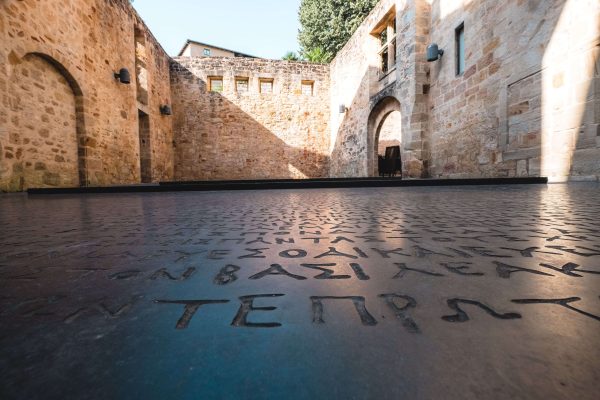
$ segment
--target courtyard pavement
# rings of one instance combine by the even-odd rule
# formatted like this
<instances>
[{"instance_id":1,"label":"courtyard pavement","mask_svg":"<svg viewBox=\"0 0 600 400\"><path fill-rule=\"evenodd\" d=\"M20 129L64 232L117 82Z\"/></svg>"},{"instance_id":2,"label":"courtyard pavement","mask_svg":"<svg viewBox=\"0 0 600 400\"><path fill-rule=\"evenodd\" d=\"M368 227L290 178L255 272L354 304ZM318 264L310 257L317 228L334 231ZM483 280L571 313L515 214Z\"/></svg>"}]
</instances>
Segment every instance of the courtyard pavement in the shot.
<instances>
[{"instance_id":1,"label":"courtyard pavement","mask_svg":"<svg viewBox=\"0 0 600 400\"><path fill-rule=\"evenodd\" d=\"M0 399L545 399L598 399L600 376L600 186L596 184L423 188L382 188L270 191L50 196L1 195L0 203Z\"/></svg>"}]
</instances>

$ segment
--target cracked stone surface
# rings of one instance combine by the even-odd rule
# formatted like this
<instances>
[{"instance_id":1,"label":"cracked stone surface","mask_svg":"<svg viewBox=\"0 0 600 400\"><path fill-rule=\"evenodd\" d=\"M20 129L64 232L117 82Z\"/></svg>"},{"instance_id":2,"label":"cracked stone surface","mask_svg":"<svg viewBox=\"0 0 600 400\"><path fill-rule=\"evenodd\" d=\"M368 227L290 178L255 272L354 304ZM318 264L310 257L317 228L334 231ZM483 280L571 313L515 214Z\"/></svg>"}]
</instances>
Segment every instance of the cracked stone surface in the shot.
<instances>
[{"instance_id":1,"label":"cracked stone surface","mask_svg":"<svg viewBox=\"0 0 600 400\"><path fill-rule=\"evenodd\" d=\"M315 190L29 197L22 195L0 195L0 397L4 399L210 398L471 399L597 399L600 369L600 186L593 183L573 185Z\"/></svg>"}]
</instances>

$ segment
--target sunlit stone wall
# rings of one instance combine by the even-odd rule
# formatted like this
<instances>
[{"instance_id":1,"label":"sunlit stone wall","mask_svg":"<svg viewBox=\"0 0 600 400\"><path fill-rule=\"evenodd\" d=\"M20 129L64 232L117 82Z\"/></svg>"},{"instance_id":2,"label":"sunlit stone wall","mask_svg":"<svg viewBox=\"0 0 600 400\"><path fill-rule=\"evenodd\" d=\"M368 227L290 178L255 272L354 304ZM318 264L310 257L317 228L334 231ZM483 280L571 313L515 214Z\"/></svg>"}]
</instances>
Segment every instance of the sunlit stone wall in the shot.
<instances>
[{"instance_id":1,"label":"sunlit stone wall","mask_svg":"<svg viewBox=\"0 0 600 400\"><path fill-rule=\"evenodd\" d=\"M428 68L425 58L425 53L429 28L426 22L430 16L430 4L424 0L381 0L346 45L338 54L331 64L331 104L333 112L331 119L332 154L330 174L335 177L356 176L373 176L375 170L371 155L376 153L380 125L372 126L374 121L378 123L386 116L379 114L380 105L392 98L399 102L401 110L401 151L404 176L415 178L428 177L429 154L427 137L428 129L428 109L426 93L428 89ZM380 70L381 59L378 53L381 47L378 35L384 21L388 20L391 12L396 21L396 47L397 61L385 74ZM338 107L342 104L349 108L346 113L337 113ZM383 107L381 111L386 114L390 109Z\"/></svg>"},{"instance_id":2,"label":"sunlit stone wall","mask_svg":"<svg viewBox=\"0 0 600 400\"><path fill-rule=\"evenodd\" d=\"M481 0L382 0L332 63L331 176L369 176L368 156L377 127L369 128L379 101L390 96L398 100L402 108L402 150L404 175L411 177L486 177L549 176L553 181L589 179L596 180L600 174L600 60L600 4L595 0L527 0L503 1ZM391 7L395 7L397 30L397 64L392 72L382 76L379 69L377 26ZM465 72L457 75L456 28L462 24L465 32ZM436 42L445 53L439 61L428 63L425 57L426 45ZM336 110L341 103L348 107L348 112L341 114Z\"/></svg>"},{"instance_id":3,"label":"sunlit stone wall","mask_svg":"<svg viewBox=\"0 0 600 400\"><path fill-rule=\"evenodd\" d=\"M329 124L329 66L309 63L245 58L199 58L180 57L173 60L171 67L171 83L174 100L173 104L175 140L175 175L178 180L255 179L280 178L319 178L328 176Z\"/></svg>"},{"instance_id":4,"label":"sunlit stone wall","mask_svg":"<svg viewBox=\"0 0 600 400\"><path fill-rule=\"evenodd\" d=\"M153 181L171 179L173 173L172 118L159 115L159 105L172 103L169 82L169 58L137 15L127 0L3 0L0 4L0 191L18 191L33 187L54 187L135 183L140 182L140 164L138 126L138 108L149 114ZM145 49L138 48L145 60L148 94L146 104L138 104L136 89L136 44L134 40L136 26L143 39ZM131 72L131 86L116 82L113 73L124 67Z\"/></svg>"},{"instance_id":5,"label":"sunlit stone wall","mask_svg":"<svg viewBox=\"0 0 600 400\"><path fill-rule=\"evenodd\" d=\"M476 0L432 0L431 39L446 51L442 60L431 64L431 87L430 102L432 175L441 177L518 176L549 176L552 180L577 179L596 179L600 172L600 151L598 99L600 3L594 0L525 0L504 2ZM463 23L465 27L466 66L464 75L456 76L455 28Z\"/></svg>"}]
</instances>

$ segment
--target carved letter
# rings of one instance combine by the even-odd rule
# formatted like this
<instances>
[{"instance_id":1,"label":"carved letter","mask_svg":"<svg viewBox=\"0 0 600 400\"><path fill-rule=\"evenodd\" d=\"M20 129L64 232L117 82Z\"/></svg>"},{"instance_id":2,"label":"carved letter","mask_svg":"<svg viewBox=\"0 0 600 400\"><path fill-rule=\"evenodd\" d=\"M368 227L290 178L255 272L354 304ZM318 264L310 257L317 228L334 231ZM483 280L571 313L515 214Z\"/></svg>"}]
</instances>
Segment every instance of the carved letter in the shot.
<instances>
[{"instance_id":1,"label":"carved letter","mask_svg":"<svg viewBox=\"0 0 600 400\"><path fill-rule=\"evenodd\" d=\"M214 279L213 282L218 285L226 285L232 283L238 279L237 275L234 273L242 269L238 266L234 265L228 265L223 267Z\"/></svg>"},{"instance_id":2,"label":"carved letter","mask_svg":"<svg viewBox=\"0 0 600 400\"><path fill-rule=\"evenodd\" d=\"M512 302L519 304L556 304L581 314L587 317L600 321L600 317L587 312L583 311L571 306L569 303L576 302L582 299L578 297L570 297L572 298L556 299L522 299L512 300Z\"/></svg>"},{"instance_id":3,"label":"carved letter","mask_svg":"<svg viewBox=\"0 0 600 400\"><path fill-rule=\"evenodd\" d=\"M299 249L289 249L291 250L286 250L279 253L279 256L285 258L289 258L293 259L294 258L303 258L307 256L307 252L305 250Z\"/></svg>"},{"instance_id":4,"label":"carved letter","mask_svg":"<svg viewBox=\"0 0 600 400\"><path fill-rule=\"evenodd\" d=\"M155 280L159 278L160 277L166 278L170 280L177 281L181 281L189 279L194 273L195 273L196 269L195 267L189 267L182 275L176 278L169 273L166 268L163 268L156 271L150 278L151 280Z\"/></svg>"},{"instance_id":5,"label":"carved letter","mask_svg":"<svg viewBox=\"0 0 600 400\"><path fill-rule=\"evenodd\" d=\"M268 275L283 275L299 280L306 280L307 278L303 276L292 274L285 270L281 265L277 264L272 264L270 268L249 277L249 279L255 280L260 279Z\"/></svg>"},{"instance_id":6,"label":"carved letter","mask_svg":"<svg viewBox=\"0 0 600 400\"><path fill-rule=\"evenodd\" d=\"M395 264L399 269L400 271L391 279L397 279L403 277L406 273L408 271L418 272L419 273L432 276L441 277L445 276L444 274L413 268L411 268L407 267L405 263L395 263Z\"/></svg>"},{"instance_id":7,"label":"carved letter","mask_svg":"<svg viewBox=\"0 0 600 400\"><path fill-rule=\"evenodd\" d=\"M550 276L555 276L550 274L539 271L526 268L513 266L505 264L500 262L494 261L494 264L496 264L496 269L498 276L502 278L509 279L511 274L517 272L526 272L539 275Z\"/></svg>"},{"instance_id":8,"label":"carved letter","mask_svg":"<svg viewBox=\"0 0 600 400\"><path fill-rule=\"evenodd\" d=\"M260 323L253 323L247 321L248 314L252 311L272 311L277 309L277 307L254 307L254 299L258 298L281 297L285 294L265 294L261 295L240 296L241 305L231 324L232 326L237 327L266 328L272 328L281 326L281 324L276 322Z\"/></svg>"},{"instance_id":9,"label":"carved letter","mask_svg":"<svg viewBox=\"0 0 600 400\"><path fill-rule=\"evenodd\" d=\"M313 277L316 279L349 279L352 277L349 275L333 275L334 271L330 269L322 267L332 267L338 265L334 263L326 263L324 264L299 264L303 267L322 271L324 272Z\"/></svg>"},{"instance_id":10,"label":"carved letter","mask_svg":"<svg viewBox=\"0 0 600 400\"><path fill-rule=\"evenodd\" d=\"M356 259L359 257L340 252L335 249L335 247L329 247L329 251L313 258L321 258L331 256L340 256L347 257L352 259Z\"/></svg>"},{"instance_id":11,"label":"carved letter","mask_svg":"<svg viewBox=\"0 0 600 400\"><path fill-rule=\"evenodd\" d=\"M343 300L343 299L352 300L355 308L359 315L363 325L372 326L376 325L377 323L376 319L367 311L365 303L365 298L361 296L344 296L340 297L336 296L311 296L310 298L312 303L313 315L313 323L322 324L326 322L323 319L323 305L322 300L330 299Z\"/></svg>"},{"instance_id":12,"label":"carved letter","mask_svg":"<svg viewBox=\"0 0 600 400\"><path fill-rule=\"evenodd\" d=\"M600 274L600 271L580 270L578 264L572 263L568 263L564 264L562 268L558 268L553 266L549 264L539 264L543 267L554 270L569 276L578 277L584 277L573 272L575 271L583 273Z\"/></svg>"},{"instance_id":13,"label":"carved letter","mask_svg":"<svg viewBox=\"0 0 600 400\"><path fill-rule=\"evenodd\" d=\"M246 248L245 250L253 253L247 255L239 256L238 259L251 258L266 258L266 256L262 254L264 250L268 250L269 248L250 249Z\"/></svg>"},{"instance_id":14,"label":"carved letter","mask_svg":"<svg viewBox=\"0 0 600 400\"><path fill-rule=\"evenodd\" d=\"M406 256L410 256L410 254L408 254L402 253L403 249L402 248L398 248L393 250L383 250L375 248L371 248L378 253L384 258L390 258L389 254L392 254Z\"/></svg>"},{"instance_id":15,"label":"carved letter","mask_svg":"<svg viewBox=\"0 0 600 400\"><path fill-rule=\"evenodd\" d=\"M502 319L517 319L521 318L521 315L517 313L508 313L502 314L498 313L494 310L488 306L478 301L458 298L448 299L447 303L449 307L457 312L457 315L443 316L442 319L449 322L465 322L470 319L466 312L465 312L460 308L459 303L469 304L478 306L487 313L495 318Z\"/></svg>"},{"instance_id":16,"label":"carved letter","mask_svg":"<svg viewBox=\"0 0 600 400\"><path fill-rule=\"evenodd\" d=\"M369 280L370 278L364 271L361 266L357 263L350 263L350 266L359 280Z\"/></svg>"},{"instance_id":17,"label":"carved letter","mask_svg":"<svg viewBox=\"0 0 600 400\"><path fill-rule=\"evenodd\" d=\"M191 320L195 314L202 305L213 304L219 304L228 303L229 300L186 300L177 301L155 300L155 303L160 304L180 304L185 306L183 315L178 321L176 325L176 329L186 329L191 321Z\"/></svg>"},{"instance_id":18,"label":"carved letter","mask_svg":"<svg viewBox=\"0 0 600 400\"><path fill-rule=\"evenodd\" d=\"M414 333L420 333L420 330L414 320L404 312L412 308L416 308L417 303L415 299L409 296L404 295L392 294L382 294L378 296L383 298L396 315L400 320L402 324L409 332ZM396 299L401 299L406 301L406 303L403 307L399 307L396 303Z\"/></svg>"}]
</instances>

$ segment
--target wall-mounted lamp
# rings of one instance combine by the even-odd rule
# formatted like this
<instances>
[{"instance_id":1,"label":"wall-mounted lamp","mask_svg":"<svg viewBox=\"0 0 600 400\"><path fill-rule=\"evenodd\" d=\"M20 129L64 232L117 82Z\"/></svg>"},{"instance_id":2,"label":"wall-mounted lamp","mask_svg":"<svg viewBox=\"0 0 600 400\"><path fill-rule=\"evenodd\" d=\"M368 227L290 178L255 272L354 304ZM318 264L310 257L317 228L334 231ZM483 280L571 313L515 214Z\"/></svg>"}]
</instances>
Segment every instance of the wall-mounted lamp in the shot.
<instances>
[{"instance_id":1,"label":"wall-mounted lamp","mask_svg":"<svg viewBox=\"0 0 600 400\"><path fill-rule=\"evenodd\" d=\"M433 62L438 60L443 56L444 52L444 50L439 48L438 44L434 43L431 43L427 48L427 61L429 62Z\"/></svg>"},{"instance_id":2,"label":"wall-mounted lamp","mask_svg":"<svg viewBox=\"0 0 600 400\"><path fill-rule=\"evenodd\" d=\"M343 104L342 103L339 107L339 113L342 114L346 113L348 110L348 108Z\"/></svg>"},{"instance_id":3,"label":"wall-mounted lamp","mask_svg":"<svg viewBox=\"0 0 600 400\"><path fill-rule=\"evenodd\" d=\"M169 116L172 115L172 111L170 106L168 105L161 105L160 108L160 113L163 115Z\"/></svg>"},{"instance_id":4,"label":"wall-mounted lamp","mask_svg":"<svg viewBox=\"0 0 600 400\"><path fill-rule=\"evenodd\" d=\"M121 68L119 72L114 74L115 79L119 80L121 83L126 84L130 84L131 82L131 78L130 73L127 68Z\"/></svg>"}]
</instances>

